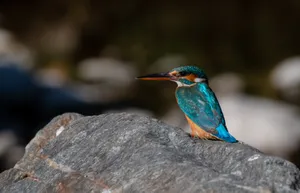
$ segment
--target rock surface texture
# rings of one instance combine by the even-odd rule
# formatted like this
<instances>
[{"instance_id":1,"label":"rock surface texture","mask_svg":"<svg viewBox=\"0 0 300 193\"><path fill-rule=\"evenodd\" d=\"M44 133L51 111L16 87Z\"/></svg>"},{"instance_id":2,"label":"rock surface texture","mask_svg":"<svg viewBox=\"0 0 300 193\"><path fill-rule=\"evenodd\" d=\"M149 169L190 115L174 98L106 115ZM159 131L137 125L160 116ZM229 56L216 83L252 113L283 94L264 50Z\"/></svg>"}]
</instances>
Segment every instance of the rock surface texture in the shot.
<instances>
[{"instance_id":1,"label":"rock surface texture","mask_svg":"<svg viewBox=\"0 0 300 193\"><path fill-rule=\"evenodd\" d=\"M174 128L154 119L131 114L121 113L85 117L78 114L64 114L55 118L39 132L33 140L27 145L24 157L11 169L0 174L0 192L7 192L11 193L18 192L38 193L51 192L94 192L105 193L122 192L126 193L155 192L181 193L218 192L298 192L300 188L300 171L296 166L289 162L279 158L265 155L257 150L241 143L231 144L223 142L192 139L188 135L178 128Z\"/></svg>"}]
</instances>

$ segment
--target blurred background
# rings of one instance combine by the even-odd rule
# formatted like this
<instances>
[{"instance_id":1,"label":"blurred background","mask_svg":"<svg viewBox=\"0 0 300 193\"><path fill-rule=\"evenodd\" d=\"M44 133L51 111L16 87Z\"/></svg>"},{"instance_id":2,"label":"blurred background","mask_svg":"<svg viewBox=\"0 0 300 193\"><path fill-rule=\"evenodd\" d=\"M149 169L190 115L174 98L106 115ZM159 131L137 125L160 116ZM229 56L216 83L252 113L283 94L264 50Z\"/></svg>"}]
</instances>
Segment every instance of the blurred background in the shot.
<instances>
[{"instance_id":1,"label":"blurred background","mask_svg":"<svg viewBox=\"0 0 300 193\"><path fill-rule=\"evenodd\" d=\"M12 167L23 155L25 145L34 137L35 133L51 120L54 116L67 112L75 112L87 115L125 111L158 118L171 125L183 128L188 127L183 115L177 106L174 94L176 84L169 82L151 82L134 80L136 76L157 72L163 72L182 65L195 65L204 69L210 78L210 84L220 100L230 132L238 139L253 146L266 153L287 159L300 166L300 0L275 1L259 0L246 1L232 0L193 1L163 0L142 1L100 0L0 0L0 171Z\"/></svg>"}]
</instances>

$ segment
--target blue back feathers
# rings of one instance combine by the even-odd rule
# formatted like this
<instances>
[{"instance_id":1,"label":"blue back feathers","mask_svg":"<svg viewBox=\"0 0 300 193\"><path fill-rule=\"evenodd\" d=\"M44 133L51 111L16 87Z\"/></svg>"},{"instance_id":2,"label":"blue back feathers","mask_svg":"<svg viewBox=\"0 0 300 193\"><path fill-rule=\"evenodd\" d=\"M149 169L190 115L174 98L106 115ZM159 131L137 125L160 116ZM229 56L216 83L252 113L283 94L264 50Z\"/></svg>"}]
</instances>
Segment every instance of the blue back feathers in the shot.
<instances>
[{"instance_id":1,"label":"blue back feathers","mask_svg":"<svg viewBox=\"0 0 300 193\"><path fill-rule=\"evenodd\" d=\"M179 106L184 113L196 124L204 130L209 133L225 141L232 143L238 141L234 137L229 134L227 130L225 120L221 108L217 99L213 92L206 83L196 83L192 86L186 87L178 87L176 90L176 98Z\"/></svg>"}]
</instances>

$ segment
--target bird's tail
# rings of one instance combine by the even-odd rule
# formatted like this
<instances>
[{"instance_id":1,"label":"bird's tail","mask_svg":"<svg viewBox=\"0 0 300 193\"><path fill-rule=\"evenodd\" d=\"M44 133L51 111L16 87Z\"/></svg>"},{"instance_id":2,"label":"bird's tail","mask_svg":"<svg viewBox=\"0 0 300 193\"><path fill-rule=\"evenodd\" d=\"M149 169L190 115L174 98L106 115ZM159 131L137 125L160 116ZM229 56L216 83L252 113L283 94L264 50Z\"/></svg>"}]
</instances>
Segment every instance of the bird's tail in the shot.
<instances>
[{"instance_id":1,"label":"bird's tail","mask_svg":"<svg viewBox=\"0 0 300 193\"><path fill-rule=\"evenodd\" d=\"M219 133L215 135L222 140L223 140L227 142L234 143L238 142L227 130L225 126L222 124L220 124L216 129L218 132Z\"/></svg>"}]
</instances>

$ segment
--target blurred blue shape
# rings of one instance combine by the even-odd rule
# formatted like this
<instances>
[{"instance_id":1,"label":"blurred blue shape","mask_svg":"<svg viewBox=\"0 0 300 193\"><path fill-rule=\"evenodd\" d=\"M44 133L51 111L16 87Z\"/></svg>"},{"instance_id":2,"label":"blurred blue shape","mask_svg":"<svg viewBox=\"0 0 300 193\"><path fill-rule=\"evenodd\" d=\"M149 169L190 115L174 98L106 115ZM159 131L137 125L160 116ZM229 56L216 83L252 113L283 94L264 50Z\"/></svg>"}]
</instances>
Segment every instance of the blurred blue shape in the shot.
<instances>
[{"instance_id":1,"label":"blurred blue shape","mask_svg":"<svg viewBox=\"0 0 300 193\"><path fill-rule=\"evenodd\" d=\"M14 63L0 60L0 130L7 129L11 130L18 135L18 137L24 145L28 143L39 129L40 129L54 117L66 112L75 112L87 115L98 114L106 110L125 108L132 105L132 101L120 100L113 103L106 104L98 103L88 103L78 98L74 92L65 87L52 87L41 84L33 77L31 73L20 68Z\"/></svg>"},{"instance_id":2,"label":"blurred blue shape","mask_svg":"<svg viewBox=\"0 0 300 193\"><path fill-rule=\"evenodd\" d=\"M33 99L31 98L35 96L35 91L36 87L30 75L31 74L26 73L22 70L18 68L13 64L11 63L7 63L3 66L3 62L0 61L0 104L2 107L5 106L10 105L13 103L19 103L27 101Z\"/></svg>"},{"instance_id":3,"label":"blurred blue shape","mask_svg":"<svg viewBox=\"0 0 300 193\"><path fill-rule=\"evenodd\" d=\"M88 105L79 99L73 94L67 90L62 88L54 88L45 86L38 84L30 73L21 69L15 63L4 61L0 61L0 129L8 129L12 130L22 138L23 138L25 143L32 138L37 130L41 128L55 116L68 111L80 112L80 110L86 109Z\"/></svg>"}]
</instances>

